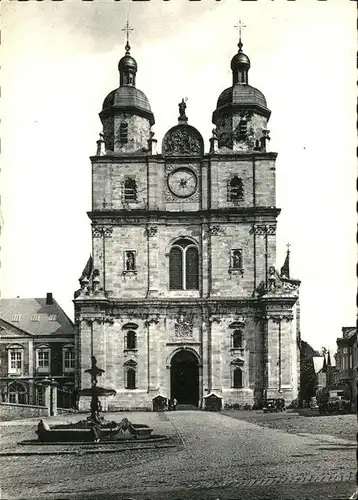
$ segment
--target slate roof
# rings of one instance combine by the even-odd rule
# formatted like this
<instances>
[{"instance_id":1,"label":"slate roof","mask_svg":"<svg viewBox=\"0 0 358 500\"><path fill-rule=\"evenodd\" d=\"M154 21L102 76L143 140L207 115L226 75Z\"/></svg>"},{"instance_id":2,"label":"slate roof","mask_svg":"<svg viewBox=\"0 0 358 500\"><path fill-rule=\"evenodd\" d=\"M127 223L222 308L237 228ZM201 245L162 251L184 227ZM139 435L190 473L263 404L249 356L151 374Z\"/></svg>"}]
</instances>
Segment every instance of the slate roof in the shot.
<instances>
[{"instance_id":1,"label":"slate roof","mask_svg":"<svg viewBox=\"0 0 358 500\"><path fill-rule=\"evenodd\" d=\"M36 336L47 335L74 335L74 325L56 301L54 298L51 305L46 305L46 297L43 298L26 298L0 299L0 318L17 328Z\"/></svg>"}]
</instances>

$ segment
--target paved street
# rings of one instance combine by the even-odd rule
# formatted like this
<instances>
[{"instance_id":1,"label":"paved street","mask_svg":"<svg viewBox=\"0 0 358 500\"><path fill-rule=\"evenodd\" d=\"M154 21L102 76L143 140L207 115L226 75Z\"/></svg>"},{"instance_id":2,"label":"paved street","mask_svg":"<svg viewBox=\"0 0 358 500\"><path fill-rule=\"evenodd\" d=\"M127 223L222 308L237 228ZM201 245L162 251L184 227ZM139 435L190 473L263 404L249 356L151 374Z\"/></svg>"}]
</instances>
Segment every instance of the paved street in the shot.
<instances>
[{"instance_id":1,"label":"paved street","mask_svg":"<svg viewBox=\"0 0 358 500\"><path fill-rule=\"evenodd\" d=\"M166 434L172 436L175 447L164 449L143 449L110 453L96 453L69 455L63 454L49 455L15 456L0 456L2 499L84 499L88 498L121 500L133 498L137 500L214 499L226 500L230 499L257 500L320 499L347 500L355 489L354 475L356 470L354 441L325 434L315 434L304 432L299 435L261 425L239 419L234 413L230 416L218 413L179 411L162 414L151 413L113 414L107 417L118 420L125 416L134 422L147 423L153 427L156 434ZM24 452L27 447L17 447L13 444L20 439L33 439L36 422L13 422L8 426L1 424L3 450L10 452ZM351 425L350 415L340 423L344 426ZM285 424L290 415L280 417ZM267 420L276 420L269 416Z\"/></svg>"}]
</instances>

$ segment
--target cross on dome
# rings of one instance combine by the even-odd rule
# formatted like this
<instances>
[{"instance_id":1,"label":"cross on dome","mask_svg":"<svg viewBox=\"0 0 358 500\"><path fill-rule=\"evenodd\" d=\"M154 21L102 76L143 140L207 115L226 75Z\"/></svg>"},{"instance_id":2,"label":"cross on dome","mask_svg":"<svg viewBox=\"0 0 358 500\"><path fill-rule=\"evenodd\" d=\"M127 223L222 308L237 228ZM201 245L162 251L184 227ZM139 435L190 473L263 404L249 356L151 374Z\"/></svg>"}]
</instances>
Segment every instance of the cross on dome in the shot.
<instances>
[{"instance_id":1,"label":"cross on dome","mask_svg":"<svg viewBox=\"0 0 358 500\"><path fill-rule=\"evenodd\" d=\"M243 29L247 27L247 26L243 24L241 20L239 20L237 25L234 26L234 28L238 29L239 33L239 44L238 42L239 51L241 51L243 45L241 40L242 34Z\"/></svg>"},{"instance_id":2,"label":"cross on dome","mask_svg":"<svg viewBox=\"0 0 358 500\"><path fill-rule=\"evenodd\" d=\"M126 32L126 44L125 48L126 52L126 55L129 55L130 51L129 38L129 33L134 30L129 24L129 21L127 17L127 21L125 27L121 30L125 32Z\"/></svg>"}]
</instances>

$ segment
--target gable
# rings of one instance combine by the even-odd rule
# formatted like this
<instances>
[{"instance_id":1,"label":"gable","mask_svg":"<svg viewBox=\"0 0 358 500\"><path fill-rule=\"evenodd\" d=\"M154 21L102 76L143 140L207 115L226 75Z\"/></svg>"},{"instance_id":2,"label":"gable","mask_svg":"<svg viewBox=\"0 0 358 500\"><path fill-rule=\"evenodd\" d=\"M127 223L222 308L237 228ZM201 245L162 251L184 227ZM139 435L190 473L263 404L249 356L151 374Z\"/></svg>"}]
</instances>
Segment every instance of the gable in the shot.
<instances>
[{"instance_id":1,"label":"gable","mask_svg":"<svg viewBox=\"0 0 358 500\"><path fill-rule=\"evenodd\" d=\"M22 338L26 337L27 338L32 338L32 335L28 332L11 324L0 318L0 338L11 338L15 337Z\"/></svg>"}]
</instances>

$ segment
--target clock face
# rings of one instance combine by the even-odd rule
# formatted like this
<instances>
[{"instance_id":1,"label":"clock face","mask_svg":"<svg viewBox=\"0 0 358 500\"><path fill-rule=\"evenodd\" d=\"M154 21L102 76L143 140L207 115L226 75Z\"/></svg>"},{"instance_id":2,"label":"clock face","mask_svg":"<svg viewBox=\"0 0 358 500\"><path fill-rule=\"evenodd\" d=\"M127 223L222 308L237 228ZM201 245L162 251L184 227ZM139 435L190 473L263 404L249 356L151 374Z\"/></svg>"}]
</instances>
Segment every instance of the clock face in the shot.
<instances>
[{"instance_id":1,"label":"clock face","mask_svg":"<svg viewBox=\"0 0 358 500\"><path fill-rule=\"evenodd\" d=\"M177 196L183 198L191 196L196 190L197 186L197 180L196 176L194 172L188 168L179 168L171 173L168 178L168 186L172 193Z\"/></svg>"}]
</instances>

